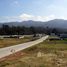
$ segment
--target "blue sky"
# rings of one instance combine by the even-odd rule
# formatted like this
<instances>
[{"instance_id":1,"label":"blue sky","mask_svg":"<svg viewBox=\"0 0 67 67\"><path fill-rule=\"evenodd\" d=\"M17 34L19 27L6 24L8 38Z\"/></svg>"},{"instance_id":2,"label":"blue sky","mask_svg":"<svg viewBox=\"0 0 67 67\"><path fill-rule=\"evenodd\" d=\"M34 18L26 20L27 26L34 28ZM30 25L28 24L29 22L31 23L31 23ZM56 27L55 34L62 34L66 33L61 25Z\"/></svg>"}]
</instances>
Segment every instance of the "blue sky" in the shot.
<instances>
[{"instance_id":1,"label":"blue sky","mask_svg":"<svg viewBox=\"0 0 67 67\"><path fill-rule=\"evenodd\" d=\"M0 22L4 22L15 21L21 21L28 20L43 21L48 21L54 19L67 19L67 0L0 0Z\"/></svg>"}]
</instances>

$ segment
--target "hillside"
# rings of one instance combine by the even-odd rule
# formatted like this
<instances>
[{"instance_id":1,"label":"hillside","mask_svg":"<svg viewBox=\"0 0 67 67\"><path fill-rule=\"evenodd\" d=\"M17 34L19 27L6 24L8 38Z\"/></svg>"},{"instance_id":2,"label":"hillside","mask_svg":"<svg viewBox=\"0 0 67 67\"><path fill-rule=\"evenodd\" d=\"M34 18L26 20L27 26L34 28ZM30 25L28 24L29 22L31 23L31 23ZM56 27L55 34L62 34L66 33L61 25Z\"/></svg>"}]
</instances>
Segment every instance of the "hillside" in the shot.
<instances>
[{"instance_id":1,"label":"hillside","mask_svg":"<svg viewBox=\"0 0 67 67\"><path fill-rule=\"evenodd\" d=\"M22 26L31 27L29 26L40 27L38 26L43 27L47 27L48 26L50 28L56 28L67 29L67 20L59 19L53 19L55 20L46 21L48 22L35 21L30 20L28 21L16 22L9 22L5 23L7 22L1 23L0 24L0 28L3 24L7 25L12 26Z\"/></svg>"}]
</instances>

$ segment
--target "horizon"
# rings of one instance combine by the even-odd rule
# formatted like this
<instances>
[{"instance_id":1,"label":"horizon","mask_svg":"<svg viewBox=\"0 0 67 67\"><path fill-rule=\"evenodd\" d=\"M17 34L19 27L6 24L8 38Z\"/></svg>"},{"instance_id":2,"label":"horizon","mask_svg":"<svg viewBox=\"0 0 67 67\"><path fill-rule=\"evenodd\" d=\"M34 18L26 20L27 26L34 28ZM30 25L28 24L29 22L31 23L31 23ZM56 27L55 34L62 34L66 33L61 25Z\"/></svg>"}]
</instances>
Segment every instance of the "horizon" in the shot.
<instances>
[{"instance_id":1,"label":"horizon","mask_svg":"<svg viewBox=\"0 0 67 67\"><path fill-rule=\"evenodd\" d=\"M67 21L66 19L51 19L53 20L43 21L42 21L30 20L18 21L13 21L1 22L0 23L15 23L13 22L17 23L15 22L21 22L19 23L24 22L32 21L37 22L43 22L43 23L51 21L60 20Z\"/></svg>"},{"instance_id":2,"label":"horizon","mask_svg":"<svg viewBox=\"0 0 67 67\"><path fill-rule=\"evenodd\" d=\"M67 20L67 12L66 14L67 8L66 9L67 4L67 0L50 0L52 1L48 0L27 0L29 1L23 0L0 0L0 23L7 22L16 22L14 21L18 22L31 20L36 21L40 21L44 22L56 19L60 19Z\"/></svg>"}]
</instances>

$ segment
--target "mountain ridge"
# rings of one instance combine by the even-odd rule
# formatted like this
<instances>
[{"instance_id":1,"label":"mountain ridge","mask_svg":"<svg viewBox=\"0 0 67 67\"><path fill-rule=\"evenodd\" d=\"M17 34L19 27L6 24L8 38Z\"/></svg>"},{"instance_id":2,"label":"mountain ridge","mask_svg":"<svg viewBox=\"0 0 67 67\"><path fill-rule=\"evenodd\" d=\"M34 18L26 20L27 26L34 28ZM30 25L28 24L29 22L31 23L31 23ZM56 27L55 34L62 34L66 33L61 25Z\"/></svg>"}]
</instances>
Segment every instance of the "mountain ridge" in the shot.
<instances>
[{"instance_id":1,"label":"mountain ridge","mask_svg":"<svg viewBox=\"0 0 67 67\"><path fill-rule=\"evenodd\" d=\"M18 22L11 22L7 23L9 22L5 23L4 21L4 23L0 23L0 27L4 24L4 25L15 26L21 26L32 27L30 26L39 27L43 27L56 28L63 28L67 29L67 20L59 19L56 19L48 21L44 22L40 21L35 21L31 20Z\"/></svg>"}]
</instances>

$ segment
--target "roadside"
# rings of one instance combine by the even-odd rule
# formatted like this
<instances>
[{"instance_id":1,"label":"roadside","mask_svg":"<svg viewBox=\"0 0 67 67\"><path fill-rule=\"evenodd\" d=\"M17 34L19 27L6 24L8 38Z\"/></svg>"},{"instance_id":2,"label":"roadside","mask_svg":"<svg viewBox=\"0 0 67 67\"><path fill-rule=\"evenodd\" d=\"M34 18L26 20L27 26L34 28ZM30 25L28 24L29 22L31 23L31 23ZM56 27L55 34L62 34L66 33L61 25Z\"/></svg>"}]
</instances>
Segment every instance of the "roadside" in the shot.
<instances>
[{"instance_id":1,"label":"roadside","mask_svg":"<svg viewBox=\"0 0 67 67\"><path fill-rule=\"evenodd\" d=\"M33 46L28 48L21 51L20 52L13 55L12 56L12 57L7 58L5 61L1 62L0 66L1 64L1 67L3 66L4 67L67 67L67 41L61 40L51 40L50 42L49 37L47 40L43 41L44 42L37 44L39 45L35 45Z\"/></svg>"},{"instance_id":2,"label":"roadside","mask_svg":"<svg viewBox=\"0 0 67 67\"><path fill-rule=\"evenodd\" d=\"M37 40L25 43L17 45L4 48L1 48L0 51L0 58L4 57L17 52L27 48L37 44L42 42L48 38L48 36L45 36Z\"/></svg>"},{"instance_id":3,"label":"roadside","mask_svg":"<svg viewBox=\"0 0 67 67\"><path fill-rule=\"evenodd\" d=\"M6 38L0 39L0 48L8 47L11 46L23 43L28 42L33 38L31 37L25 37L23 38L18 38L20 39L16 38Z\"/></svg>"}]
</instances>

